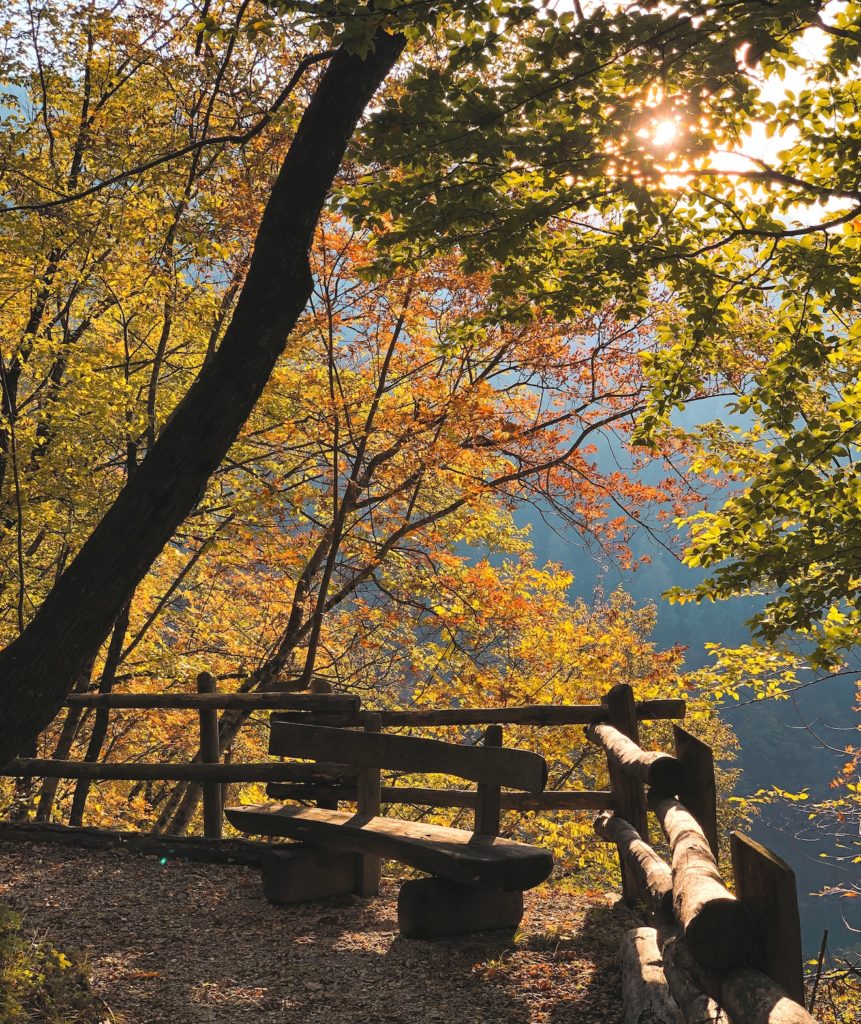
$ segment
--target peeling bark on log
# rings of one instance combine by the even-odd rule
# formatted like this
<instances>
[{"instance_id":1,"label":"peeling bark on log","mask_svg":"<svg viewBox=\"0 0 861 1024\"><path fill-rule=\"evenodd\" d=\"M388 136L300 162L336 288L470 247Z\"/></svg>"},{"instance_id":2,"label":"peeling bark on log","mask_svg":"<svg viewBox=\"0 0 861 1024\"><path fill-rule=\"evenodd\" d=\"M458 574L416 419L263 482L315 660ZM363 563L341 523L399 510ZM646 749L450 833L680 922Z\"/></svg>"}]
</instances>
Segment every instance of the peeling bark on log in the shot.
<instances>
[{"instance_id":1,"label":"peeling bark on log","mask_svg":"<svg viewBox=\"0 0 861 1024\"><path fill-rule=\"evenodd\" d=\"M649 786L654 794L661 796L677 795L682 785L681 765L676 758L658 751L645 751L636 743L613 726L608 724L595 724L587 727L585 731L586 738L594 744L603 748L611 762L622 771Z\"/></svg>"},{"instance_id":2,"label":"peeling bark on log","mask_svg":"<svg viewBox=\"0 0 861 1024\"><path fill-rule=\"evenodd\" d=\"M620 945L622 988L624 1008L624 1024L684 1024L678 1009L670 993L664 973L655 929L643 927L630 930L623 934Z\"/></svg>"},{"instance_id":3,"label":"peeling bark on log","mask_svg":"<svg viewBox=\"0 0 861 1024\"><path fill-rule=\"evenodd\" d=\"M659 934L659 940L663 942L663 953L666 973L672 989L675 967L685 976L685 984L710 998L713 1005L719 1006L724 1016L718 1019L723 1024L728 1020L733 1024L817 1024L804 1007L792 1000L783 988L770 978L756 970L746 968L723 972L709 971L695 960L683 939L671 934L666 938ZM712 1024L713 1018L705 1017L706 1024Z\"/></svg>"},{"instance_id":4,"label":"peeling bark on log","mask_svg":"<svg viewBox=\"0 0 861 1024\"><path fill-rule=\"evenodd\" d=\"M682 927L688 948L699 963L714 970L725 970L747 964L754 924L747 908L728 891L724 885L707 839L700 826L686 808L674 799L655 801L653 806L669 842L672 853L673 899L675 915Z\"/></svg>"},{"instance_id":5,"label":"peeling bark on log","mask_svg":"<svg viewBox=\"0 0 861 1024\"><path fill-rule=\"evenodd\" d=\"M721 977L719 987L715 995L722 1006L726 1009L731 1021L747 1024L816 1024L815 1019L799 1004L792 1000L784 990L767 976L750 969L734 970Z\"/></svg>"},{"instance_id":6,"label":"peeling bark on log","mask_svg":"<svg viewBox=\"0 0 861 1024\"><path fill-rule=\"evenodd\" d=\"M599 838L616 843L620 858L636 880L643 899L657 912L671 920L673 911L673 886L671 869L628 822L606 810L594 820L594 829Z\"/></svg>"}]
</instances>

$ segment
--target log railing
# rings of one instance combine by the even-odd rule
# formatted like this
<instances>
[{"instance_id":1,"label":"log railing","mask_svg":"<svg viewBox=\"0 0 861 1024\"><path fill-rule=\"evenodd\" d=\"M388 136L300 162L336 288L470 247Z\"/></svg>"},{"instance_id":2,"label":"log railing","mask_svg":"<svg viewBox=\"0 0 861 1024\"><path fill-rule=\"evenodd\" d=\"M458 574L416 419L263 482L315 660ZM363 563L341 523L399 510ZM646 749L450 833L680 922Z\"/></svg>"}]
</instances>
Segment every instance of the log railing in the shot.
<instances>
[{"instance_id":1,"label":"log railing","mask_svg":"<svg viewBox=\"0 0 861 1024\"><path fill-rule=\"evenodd\" d=\"M617 711L611 723L587 726L586 737L606 752L614 810L603 810L594 822L597 836L617 845L626 900L645 904L649 926L626 934L621 949L626 1020L648 1019L656 1024L816 1024L805 1008L800 927L794 875L789 867L773 853L737 831L730 836L735 893L725 885L719 867L713 751L700 740L674 724L675 756L639 747L630 687L616 687L606 703ZM671 865L650 845L646 809L654 813L670 851Z\"/></svg>"},{"instance_id":2,"label":"log railing","mask_svg":"<svg viewBox=\"0 0 861 1024\"><path fill-rule=\"evenodd\" d=\"M277 798L311 800L322 806L337 806L338 801L356 802L361 792L361 780L345 765L316 760L312 765L298 762L220 763L217 735L219 710L274 711L273 722L370 730L429 728L448 726L499 727L505 725L524 725L542 728L584 725L595 728L616 720L612 702L587 705L531 705L495 708L463 708L373 711L363 709L359 696L286 692L217 693L215 678L203 672L197 678L198 693L89 693L68 695L66 707L105 709L111 711L182 711L197 712L200 756L194 763L89 762L21 756L0 769L0 776L122 781L191 782L202 786L204 837L219 840L222 835L222 788L229 783L267 783ZM596 810L615 807L615 796L609 790L550 790L542 793L500 792L493 795L500 809L521 811ZM478 790L424 788L415 786L381 786L381 803L472 809L479 810L484 799L481 781ZM684 719L686 703L678 699L635 701L626 710L632 722ZM324 757L315 749L314 758Z\"/></svg>"},{"instance_id":3,"label":"log railing","mask_svg":"<svg viewBox=\"0 0 861 1024\"><path fill-rule=\"evenodd\" d=\"M615 686L598 705L532 705L505 708L375 711L363 710L358 696L283 692L218 694L214 679L204 672L198 679L198 693L72 694L67 707L157 711L182 710L198 713L201 760L189 764L84 762L20 757L0 770L4 776L135 781L152 780L193 782L202 785L204 834L215 850L222 840L222 787L228 783L267 783L271 795L336 808L339 802L469 808L490 828L501 811L598 810L595 833L617 846L625 899L646 904L651 927L630 934L623 945L624 990L630 1003L626 1019L638 1020L637 999L652 1000L655 980L654 950L659 949L661 984L667 985L673 1022L733 1024L812 1024L813 1019L804 1009L800 932L794 874L777 856L738 832L731 835L734 893L723 882L717 860L718 832L713 754L708 745L674 723L674 754L640 747L639 724L644 721L684 719L686 702L677 699L636 702L629 685ZM315 762L219 763L218 710L271 711L275 724L331 727L307 731L319 735L350 727L364 730L366 740L351 732L354 744L374 745L373 734L388 728L482 727L485 744L501 743L500 726L513 724L540 727L586 726L587 739L605 752L611 789L588 791L502 792L498 780L479 781L477 790L380 785L363 768L318 758L340 756L343 747L309 752ZM671 865L651 846L648 813L653 812L670 847Z\"/></svg>"}]
</instances>

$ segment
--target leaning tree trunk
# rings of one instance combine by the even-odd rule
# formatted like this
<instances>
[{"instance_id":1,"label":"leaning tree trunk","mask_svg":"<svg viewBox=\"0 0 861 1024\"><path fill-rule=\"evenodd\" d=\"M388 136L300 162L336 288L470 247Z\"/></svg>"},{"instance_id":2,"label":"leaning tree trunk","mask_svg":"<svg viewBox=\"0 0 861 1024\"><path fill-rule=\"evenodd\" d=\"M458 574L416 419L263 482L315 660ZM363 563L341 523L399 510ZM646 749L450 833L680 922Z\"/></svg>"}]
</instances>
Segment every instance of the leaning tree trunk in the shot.
<instances>
[{"instance_id":1,"label":"leaning tree trunk","mask_svg":"<svg viewBox=\"0 0 861 1024\"><path fill-rule=\"evenodd\" d=\"M5 712L0 720L0 765L15 757L53 719L91 652L103 642L116 617L169 539L203 494L208 480L232 444L257 401L312 291L309 251L318 218L349 141L367 105L401 53L405 38L377 29L371 51L364 57L340 49L333 57L305 111L274 186L261 221L247 278L221 345L172 414L160 437L19 637L0 654L0 698Z\"/></svg>"}]
</instances>

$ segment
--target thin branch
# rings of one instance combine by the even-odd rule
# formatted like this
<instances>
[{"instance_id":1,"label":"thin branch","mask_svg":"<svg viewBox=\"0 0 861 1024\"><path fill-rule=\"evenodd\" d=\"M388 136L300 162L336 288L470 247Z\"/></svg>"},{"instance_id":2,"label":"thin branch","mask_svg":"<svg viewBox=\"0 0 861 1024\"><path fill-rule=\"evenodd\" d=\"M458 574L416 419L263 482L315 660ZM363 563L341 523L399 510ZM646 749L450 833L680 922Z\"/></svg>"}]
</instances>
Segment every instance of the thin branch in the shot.
<instances>
[{"instance_id":1,"label":"thin branch","mask_svg":"<svg viewBox=\"0 0 861 1024\"><path fill-rule=\"evenodd\" d=\"M147 171L209 146L227 144L244 145L261 133L290 95L307 69L333 56L335 50L327 50L303 58L288 82L262 118L246 132L239 134L227 134L200 140L116 174L76 193L44 202L5 207L0 214L30 211L41 211L58 207L87 197L129 178L139 176Z\"/></svg>"}]
</instances>

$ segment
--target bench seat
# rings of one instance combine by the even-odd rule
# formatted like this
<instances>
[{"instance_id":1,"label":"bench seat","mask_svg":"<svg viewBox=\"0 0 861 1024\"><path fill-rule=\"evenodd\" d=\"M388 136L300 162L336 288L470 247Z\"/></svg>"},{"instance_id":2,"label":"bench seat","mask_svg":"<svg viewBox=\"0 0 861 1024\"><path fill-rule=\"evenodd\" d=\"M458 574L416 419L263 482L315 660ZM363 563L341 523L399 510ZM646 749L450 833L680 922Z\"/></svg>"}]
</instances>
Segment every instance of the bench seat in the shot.
<instances>
[{"instance_id":1,"label":"bench seat","mask_svg":"<svg viewBox=\"0 0 861 1024\"><path fill-rule=\"evenodd\" d=\"M225 817L240 831L252 834L292 838L309 844L392 859L450 881L483 886L504 891L522 891L536 886L550 875L553 863L550 852L523 843L432 824L412 822L391 818L272 803L225 808Z\"/></svg>"}]
</instances>

